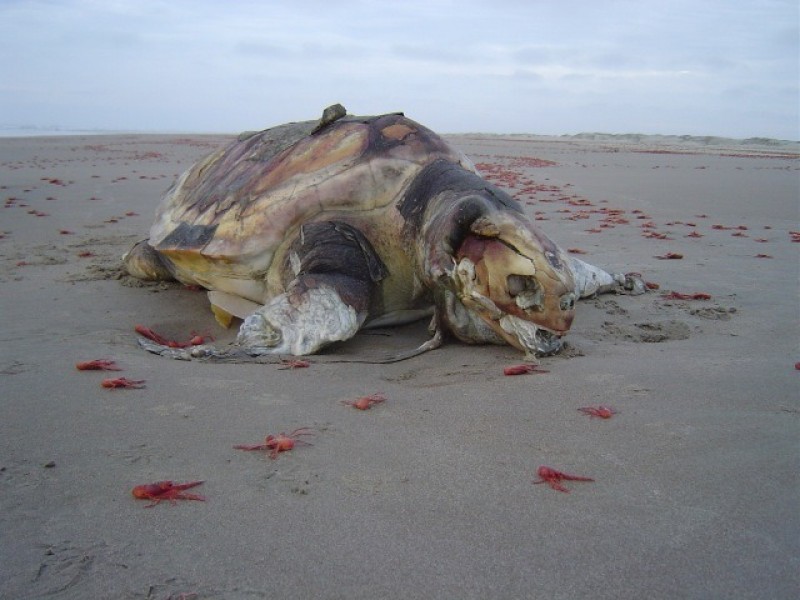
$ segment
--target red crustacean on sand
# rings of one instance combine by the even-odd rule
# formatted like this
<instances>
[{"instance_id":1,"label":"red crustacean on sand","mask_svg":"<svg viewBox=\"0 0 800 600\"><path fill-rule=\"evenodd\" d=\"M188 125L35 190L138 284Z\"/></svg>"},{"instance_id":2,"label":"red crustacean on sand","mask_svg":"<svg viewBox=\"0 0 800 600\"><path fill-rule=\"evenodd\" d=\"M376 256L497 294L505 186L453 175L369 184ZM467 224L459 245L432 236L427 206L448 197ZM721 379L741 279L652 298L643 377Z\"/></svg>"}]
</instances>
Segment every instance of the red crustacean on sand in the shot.
<instances>
[{"instance_id":1,"label":"red crustacean on sand","mask_svg":"<svg viewBox=\"0 0 800 600\"><path fill-rule=\"evenodd\" d=\"M116 365L115 360L101 359L97 359L95 360L80 362L76 364L76 369L81 370L96 370L117 371L121 371L122 369Z\"/></svg>"},{"instance_id":2,"label":"red crustacean on sand","mask_svg":"<svg viewBox=\"0 0 800 600\"><path fill-rule=\"evenodd\" d=\"M666 300L709 300L713 297L707 293L683 293L673 291L661 295L662 298Z\"/></svg>"},{"instance_id":3,"label":"red crustacean on sand","mask_svg":"<svg viewBox=\"0 0 800 600\"><path fill-rule=\"evenodd\" d=\"M567 474L546 466L540 466L536 474L541 478L537 481L531 481L535 484L545 483L549 485L552 489L566 493L570 493L568 489L562 485L561 481L575 481L590 482L595 481L591 478Z\"/></svg>"},{"instance_id":4,"label":"red crustacean on sand","mask_svg":"<svg viewBox=\"0 0 800 600\"><path fill-rule=\"evenodd\" d=\"M192 332L192 336L189 341L187 345L194 346L200 345L208 341L212 340L211 336L204 336L195 332Z\"/></svg>"},{"instance_id":5,"label":"red crustacean on sand","mask_svg":"<svg viewBox=\"0 0 800 600\"><path fill-rule=\"evenodd\" d=\"M586 407L578 408L577 410L594 418L608 419L619 412L612 408L604 405L600 405L596 407Z\"/></svg>"},{"instance_id":6,"label":"red crustacean on sand","mask_svg":"<svg viewBox=\"0 0 800 600\"><path fill-rule=\"evenodd\" d=\"M180 484L173 483L172 481L162 481L154 483L139 485L133 488L131 493L135 498L149 500L152 502L144 508L150 508L160 503L161 501L166 500L175 505L177 500L187 500L206 501L205 497L200 495L188 493L183 493L183 491L200 485L204 481L196 481Z\"/></svg>"},{"instance_id":7,"label":"red crustacean on sand","mask_svg":"<svg viewBox=\"0 0 800 600\"><path fill-rule=\"evenodd\" d=\"M140 389L145 387L145 380L131 380L124 377L117 378L105 379L101 381L101 386L110 389L124 388L133 389Z\"/></svg>"},{"instance_id":8,"label":"red crustacean on sand","mask_svg":"<svg viewBox=\"0 0 800 600\"><path fill-rule=\"evenodd\" d=\"M308 427L302 427L295 430L288 434L282 432L277 435L268 435L263 444L247 445L235 445L233 448L248 451L270 450L269 457L275 460L280 452L291 451L296 444L305 445L313 445L298 437L306 435L315 435Z\"/></svg>"},{"instance_id":9,"label":"red crustacean on sand","mask_svg":"<svg viewBox=\"0 0 800 600\"><path fill-rule=\"evenodd\" d=\"M385 402L387 399L383 393L375 393L370 395L360 397L355 400L340 400L341 404L351 406L356 409L361 410L369 410L373 405Z\"/></svg>"},{"instance_id":10,"label":"red crustacean on sand","mask_svg":"<svg viewBox=\"0 0 800 600\"><path fill-rule=\"evenodd\" d=\"M169 346L171 342L162 336L158 334L148 327L141 325L137 324L134 328L137 333L150 340L162 345ZM177 343L176 341L171 343Z\"/></svg>"},{"instance_id":11,"label":"red crustacean on sand","mask_svg":"<svg viewBox=\"0 0 800 600\"><path fill-rule=\"evenodd\" d=\"M539 365L533 364L521 364L519 365L505 367L503 371L504 375L511 376L533 373L548 373L550 371L539 368Z\"/></svg>"},{"instance_id":12,"label":"red crustacean on sand","mask_svg":"<svg viewBox=\"0 0 800 600\"><path fill-rule=\"evenodd\" d=\"M292 370L302 368L306 368L310 367L311 363L310 361L298 359L288 359L285 358L281 359L281 366L277 368L280 370Z\"/></svg>"},{"instance_id":13,"label":"red crustacean on sand","mask_svg":"<svg viewBox=\"0 0 800 600\"><path fill-rule=\"evenodd\" d=\"M202 344L208 339L211 339L211 336L203 336L192 332L192 336L190 340L186 342L180 342L165 338L148 327L141 325L136 325L134 329L138 333L144 337L158 344L172 348L185 348Z\"/></svg>"}]
</instances>

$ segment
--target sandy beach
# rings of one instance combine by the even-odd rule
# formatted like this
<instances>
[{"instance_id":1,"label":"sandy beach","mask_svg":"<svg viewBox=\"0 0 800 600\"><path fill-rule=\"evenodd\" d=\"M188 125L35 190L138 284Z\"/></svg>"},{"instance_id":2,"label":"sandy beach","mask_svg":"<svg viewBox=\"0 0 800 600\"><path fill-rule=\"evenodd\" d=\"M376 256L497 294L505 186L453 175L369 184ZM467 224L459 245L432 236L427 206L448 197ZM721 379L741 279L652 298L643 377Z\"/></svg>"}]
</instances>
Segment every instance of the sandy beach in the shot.
<instances>
[{"instance_id":1,"label":"sandy beach","mask_svg":"<svg viewBox=\"0 0 800 600\"><path fill-rule=\"evenodd\" d=\"M216 324L204 293L174 284L143 284L123 274L120 258L133 242L146 237L162 193L194 161L231 140L227 136L131 135L0 139L0 307L3 323L0 374L0 598L228 599L525 598L569 599L794 598L800 593L800 415L798 237L800 226L800 145L694 138L477 136L449 136L492 181L508 190L553 240L589 262L613 271L635 271L660 288L642 296L604 296L580 303L565 353L541 359L542 373L505 377L502 369L522 360L512 347L470 347L453 342L412 360L385 365L335 363L328 357L366 357L414 348L427 338L426 323L360 334L302 368L176 361L151 355L138 348L134 326L140 323L174 339L208 334L224 345L236 334ZM163 480L205 482L192 490L207 499L152 506L131 496L133 486ZM276 457L232 448L303 427L312 428L311 443ZM593 482L566 482L567 494L533 482L541 465L592 478ZM340 402L380 392L388 400L363 413ZM114 375L145 381L143 389L104 389L99 382ZM114 359L121 372L77 371L77 361ZM617 411L610 419L592 418L577 409L601 404ZM670 299L669 293L710 295L710 299Z\"/></svg>"}]
</instances>

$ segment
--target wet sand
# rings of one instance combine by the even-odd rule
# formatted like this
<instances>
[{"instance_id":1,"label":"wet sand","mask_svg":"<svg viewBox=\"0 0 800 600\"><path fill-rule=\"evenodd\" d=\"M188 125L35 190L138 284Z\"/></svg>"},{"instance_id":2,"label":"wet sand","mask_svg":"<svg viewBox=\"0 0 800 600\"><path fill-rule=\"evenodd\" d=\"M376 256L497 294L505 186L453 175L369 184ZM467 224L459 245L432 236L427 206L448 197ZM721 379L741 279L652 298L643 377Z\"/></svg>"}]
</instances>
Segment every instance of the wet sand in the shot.
<instances>
[{"instance_id":1,"label":"wet sand","mask_svg":"<svg viewBox=\"0 0 800 600\"><path fill-rule=\"evenodd\" d=\"M542 372L507 378L502 371L522 358L509 347L470 347L454 343L409 361L386 365L332 363L329 356L367 357L414 347L427 337L425 323L360 335L303 368L173 361L148 354L137 346L133 325L144 324L167 336L187 340L193 330L229 342L235 334L215 324L204 294L173 284L144 285L122 274L119 258L135 240L145 238L161 194L190 163L231 139L223 136L125 136L0 139L0 303L3 319L0 391L0 596L7 598L365 598L790 598L800 590L800 411L798 250L790 232L800 230L800 152L799 147L649 138L552 138L476 135L450 136L494 182L507 188L558 244L609 270L638 272L661 288L643 297L607 296L581 302L565 354L541 359ZM208 499L149 507L129 494L135 485L162 480L206 482L192 490ZM310 443L276 458L232 449L299 426L314 428ZM566 482L570 494L532 483L540 464L595 479L591 482ZM388 401L362 413L339 402L379 391ZM77 371L75 362L102 358L116 360L120 373ZM146 381L144 389L103 389L99 381L111 375ZM618 411L611 419L590 418L577 409L602 404ZM710 300L673 300L663 294L710 294Z\"/></svg>"}]
</instances>

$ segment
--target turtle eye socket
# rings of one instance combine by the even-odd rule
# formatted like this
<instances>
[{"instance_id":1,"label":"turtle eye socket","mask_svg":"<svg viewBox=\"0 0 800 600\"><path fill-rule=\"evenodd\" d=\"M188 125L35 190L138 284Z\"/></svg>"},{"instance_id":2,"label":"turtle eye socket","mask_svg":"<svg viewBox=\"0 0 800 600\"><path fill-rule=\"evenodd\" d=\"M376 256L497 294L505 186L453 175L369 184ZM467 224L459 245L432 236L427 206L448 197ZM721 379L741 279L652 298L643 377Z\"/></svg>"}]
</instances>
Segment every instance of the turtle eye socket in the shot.
<instances>
[{"instance_id":1,"label":"turtle eye socket","mask_svg":"<svg viewBox=\"0 0 800 600\"><path fill-rule=\"evenodd\" d=\"M506 283L509 295L514 298L517 305L524 310L543 310L543 291L541 286L538 282L535 277L526 275L509 275Z\"/></svg>"},{"instance_id":2,"label":"turtle eye socket","mask_svg":"<svg viewBox=\"0 0 800 600\"><path fill-rule=\"evenodd\" d=\"M575 308L576 295L573 293L567 293L561 297L559 303L561 310L565 311L569 311Z\"/></svg>"}]
</instances>

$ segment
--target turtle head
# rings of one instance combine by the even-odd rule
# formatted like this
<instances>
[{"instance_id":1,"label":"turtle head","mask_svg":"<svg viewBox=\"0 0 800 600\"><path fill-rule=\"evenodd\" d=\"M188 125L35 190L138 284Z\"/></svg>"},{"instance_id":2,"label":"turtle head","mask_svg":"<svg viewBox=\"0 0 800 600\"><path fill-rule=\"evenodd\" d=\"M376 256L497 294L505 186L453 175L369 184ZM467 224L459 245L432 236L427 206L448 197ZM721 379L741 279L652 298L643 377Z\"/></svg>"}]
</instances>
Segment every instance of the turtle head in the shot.
<instances>
[{"instance_id":1,"label":"turtle head","mask_svg":"<svg viewBox=\"0 0 800 600\"><path fill-rule=\"evenodd\" d=\"M438 159L425 167L410 185L398 207L405 222L405 229L416 241L418 280L432 292L441 324L462 341L476 343L508 343L530 354L551 354L561 347L560 337L568 331L574 316L575 286L570 259L525 216L514 199L463 165Z\"/></svg>"},{"instance_id":2,"label":"turtle head","mask_svg":"<svg viewBox=\"0 0 800 600\"><path fill-rule=\"evenodd\" d=\"M472 222L456 250L454 257L455 267L451 273L454 295L461 305L471 314L473 323L479 322L486 333L490 331L496 336L527 353L542 355L556 352L561 346L560 337L568 331L573 320L576 296L573 278L566 259L559 248L538 230L520 213L509 211L497 211L481 216ZM445 317L452 322L450 311L445 310Z\"/></svg>"}]
</instances>

